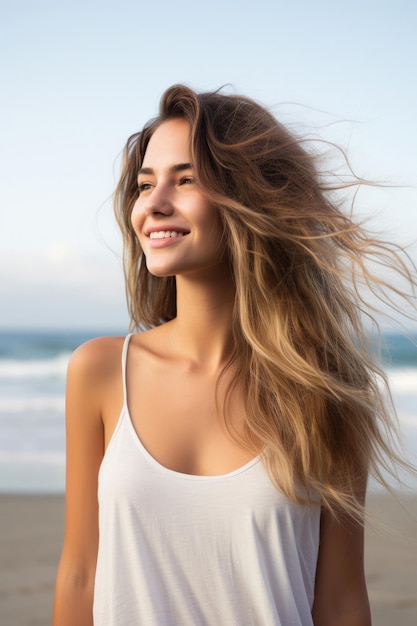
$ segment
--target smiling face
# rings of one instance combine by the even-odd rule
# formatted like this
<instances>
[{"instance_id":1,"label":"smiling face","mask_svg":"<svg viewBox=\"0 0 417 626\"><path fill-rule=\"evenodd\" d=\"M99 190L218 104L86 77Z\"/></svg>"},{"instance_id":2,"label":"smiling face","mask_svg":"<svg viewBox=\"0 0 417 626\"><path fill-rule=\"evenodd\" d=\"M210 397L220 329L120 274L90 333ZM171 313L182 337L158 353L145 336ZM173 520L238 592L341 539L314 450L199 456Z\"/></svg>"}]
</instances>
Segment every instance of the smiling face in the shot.
<instances>
[{"instance_id":1,"label":"smiling face","mask_svg":"<svg viewBox=\"0 0 417 626\"><path fill-rule=\"evenodd\" d=\"M224 245L222 241L222 229L217 209L208 200L195 181L194 170L190 155L190 130L188 122L182 119L174 119L162 123L156 130L149 141L138 177L139 195L132 212L131 221L145 256L148 270L155 276L183 275L210 270L220 270L220 266L224 264Z\"/></svg>"}]
</instances>

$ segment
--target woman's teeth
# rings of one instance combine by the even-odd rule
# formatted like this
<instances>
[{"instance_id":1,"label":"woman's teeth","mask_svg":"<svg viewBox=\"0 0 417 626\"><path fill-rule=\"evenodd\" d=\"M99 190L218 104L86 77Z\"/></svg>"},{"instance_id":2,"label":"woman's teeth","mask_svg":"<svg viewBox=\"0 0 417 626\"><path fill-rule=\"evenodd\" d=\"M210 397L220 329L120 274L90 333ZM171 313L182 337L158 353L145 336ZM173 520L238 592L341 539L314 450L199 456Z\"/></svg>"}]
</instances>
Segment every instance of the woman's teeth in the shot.
<instances>
[{"instance_id":1,"label":"woman's teeth","mask_svg":"<svg viewBox=\"0 0 417 626\"><path fill-rule=\"evenodd\" d=\"M183 236L183 232L173 231L156 231L150 233L149 238L153 239L174 238Z\"/></svg>"}]
</instances>

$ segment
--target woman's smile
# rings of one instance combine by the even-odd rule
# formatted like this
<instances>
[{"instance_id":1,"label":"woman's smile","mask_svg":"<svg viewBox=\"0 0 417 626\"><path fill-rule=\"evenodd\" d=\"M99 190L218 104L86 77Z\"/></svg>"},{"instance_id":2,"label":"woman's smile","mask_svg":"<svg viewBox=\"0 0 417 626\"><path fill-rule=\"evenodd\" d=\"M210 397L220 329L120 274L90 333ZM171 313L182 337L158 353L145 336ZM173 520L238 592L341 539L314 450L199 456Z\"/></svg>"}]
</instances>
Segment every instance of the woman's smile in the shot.
<instances>
[{"instance_id":1,"label":"woman's smile","mask_svg":"<svg viewBox=\"0 0 417 626\"><path fill-rule=\"evenodd\" d=\"M152 231L149 236L148 244L151 249L156 249L178 244L181 240L190 233L185 233L176 231L164 230L160 230L158 231Z\"/></svg>"}]
</instances>

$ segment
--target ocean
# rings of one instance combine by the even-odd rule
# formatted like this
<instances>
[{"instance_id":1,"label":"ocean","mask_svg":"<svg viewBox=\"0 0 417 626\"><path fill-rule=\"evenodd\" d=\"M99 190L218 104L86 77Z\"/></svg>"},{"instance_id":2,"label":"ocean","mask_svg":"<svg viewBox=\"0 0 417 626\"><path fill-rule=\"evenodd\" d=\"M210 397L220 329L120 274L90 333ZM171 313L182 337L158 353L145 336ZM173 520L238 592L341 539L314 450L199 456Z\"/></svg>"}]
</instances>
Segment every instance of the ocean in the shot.
<instances>
[{"instance_id":1,"label":"ocean","mask_svg":"<svg viewBox=\"0 0 417 626\"><path fill-rule=\"evenodd\" d=\"M65 430L64 415L66 370L69 357L75 348L94 336L118 334L113 332L64 331L0 331L0 493L63 493L65 478ZM405 456L417 465L417 333L410 338L399 334L385 334L383 354L400 423ZM412 489L417 489L412 479L401 476L402 480Z\"/></svg>"}]
</instances>

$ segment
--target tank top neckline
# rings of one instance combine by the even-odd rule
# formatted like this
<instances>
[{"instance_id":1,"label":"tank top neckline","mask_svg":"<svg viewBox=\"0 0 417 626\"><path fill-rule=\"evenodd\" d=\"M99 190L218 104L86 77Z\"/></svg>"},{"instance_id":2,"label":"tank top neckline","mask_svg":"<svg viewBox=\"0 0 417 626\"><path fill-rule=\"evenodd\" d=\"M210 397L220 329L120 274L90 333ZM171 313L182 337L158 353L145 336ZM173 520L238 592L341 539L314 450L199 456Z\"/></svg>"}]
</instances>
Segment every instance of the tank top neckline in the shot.
<instances>
[{"instance_id":1,"label":"tank top neckline","mask_svg":"<svg viewBox=\"0 0 417 626\"><path fill-rule=\"evenodd\" d=\"M159 471L181 479L207 482L208 481L219 481L231 478L245 472L259 463L261 459L261 455L259 454L243 465L234 470L225 474L213 475L203 475L183 473L169 468L160 463L153 455L151 455L142 442L133 424L128 406L127 397L127 382L126 378L127 360L127 356L129 343L134 333L131 333L126 336L123 347L122 354L123 399L123 405L119 421L121 422L125 416L133 440L146 459ZM116 425L115 435L118 428Z\"/></svg>"}]
</instances>

